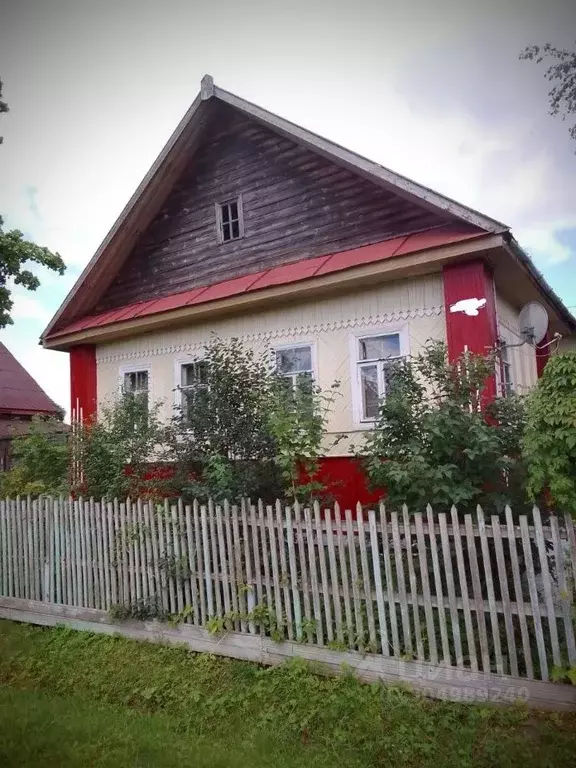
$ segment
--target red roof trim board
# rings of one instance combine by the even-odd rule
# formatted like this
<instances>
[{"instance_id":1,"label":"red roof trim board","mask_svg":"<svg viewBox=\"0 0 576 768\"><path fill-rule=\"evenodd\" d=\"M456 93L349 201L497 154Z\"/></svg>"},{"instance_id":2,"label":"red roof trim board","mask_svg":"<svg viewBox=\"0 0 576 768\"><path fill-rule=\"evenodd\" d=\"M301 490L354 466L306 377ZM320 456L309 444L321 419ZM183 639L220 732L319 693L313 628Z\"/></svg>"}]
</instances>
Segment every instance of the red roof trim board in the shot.
<instances>
[{"instance_id":1,"label":"red roof trim board","mask_svg":"<svg viewBox=\"0 0 576 768\"><path fill-rule=\"evenodd\" d=\"M379 243L321 257L306 259L199 288L161 298L136 303L95 315L85 317L51 334L48 338L54 338L137 318L161 313L182 307L202 304L247 293L274 286L286 285L312 278L342 271L359 266L448 244L480 237L487 234L479 230L471 231L462 227L442 227L431 231L395 238Z\"/></svg>"}]
</instances>

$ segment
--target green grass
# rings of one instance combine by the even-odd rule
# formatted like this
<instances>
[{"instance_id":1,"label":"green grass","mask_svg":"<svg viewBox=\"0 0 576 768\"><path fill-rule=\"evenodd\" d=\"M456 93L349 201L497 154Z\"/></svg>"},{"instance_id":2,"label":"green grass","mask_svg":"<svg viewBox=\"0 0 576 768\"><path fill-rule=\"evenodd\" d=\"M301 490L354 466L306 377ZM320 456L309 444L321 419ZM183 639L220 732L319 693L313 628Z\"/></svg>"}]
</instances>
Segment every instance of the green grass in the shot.
<instances>
[{"instance_id":1,"label":"green grass","mask_svg":"<svg viewBox=\"0 0 576 768\"><path fill-rule=\"evenodd\" d=\"M396 688L361 684L353 676L325 677L301 662L271 668L108 636L0 622L0 766L247 766L367 768L386 765L443 768L474 766L517 766L538 768L572 766L576 752L576 717L539 714L520 708L498 708L428 701Z\"/></svg>"}]
</instances>

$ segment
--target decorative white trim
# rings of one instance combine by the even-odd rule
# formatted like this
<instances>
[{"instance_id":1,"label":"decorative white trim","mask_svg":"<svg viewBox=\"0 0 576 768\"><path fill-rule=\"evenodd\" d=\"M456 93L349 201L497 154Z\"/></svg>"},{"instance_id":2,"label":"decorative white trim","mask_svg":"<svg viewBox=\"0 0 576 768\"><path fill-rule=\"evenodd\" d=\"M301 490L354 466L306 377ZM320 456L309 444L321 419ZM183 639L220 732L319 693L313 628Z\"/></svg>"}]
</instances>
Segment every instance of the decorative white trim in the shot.
<instances>
[{"instance_id":1,"label":"decorative white trim","mask_svg":"<svg viewBox=\"0 0 576 768\"><path fill-rule=\"evenodd\" d=\"M392 322L400 323L411 319L440 316L444 313L444 304L423 309L400 310L364 317L343 319L325 323L295 327L285 327L263 332L250 333L242 335L231 335L243 342L272 342L276 339L288 339L295 336L313 336L323 332L345 329L362 329L382 326ZM144 356L148 357L186 353L199 351L203 349L208 339L200 341L169 345L162 347L153 347L149 349L105 354L107 345L97 346L96 356L98 364L114 363L126 360L135 360L140 359ZM101 348L102 354L98 353Z\"/></svg>"},{"instance_id":2,"label":"decorative white trim","mask_svg":"<svg viewBox=\"0 0 576 768\"><path fill-rule=\"evenodd\" d=\"M369 336L399 334L400 355L407 358L410 354L410 341L408 324L403 324L391 324L368 327L352 332L349 336L349 357L351 377L351 390L353 425L356 430L368 430L373 428L375 420L367 420L362 417L362 397L360 381L360 374L358 342L361 338Z\"/></svg>"}]
</instances>

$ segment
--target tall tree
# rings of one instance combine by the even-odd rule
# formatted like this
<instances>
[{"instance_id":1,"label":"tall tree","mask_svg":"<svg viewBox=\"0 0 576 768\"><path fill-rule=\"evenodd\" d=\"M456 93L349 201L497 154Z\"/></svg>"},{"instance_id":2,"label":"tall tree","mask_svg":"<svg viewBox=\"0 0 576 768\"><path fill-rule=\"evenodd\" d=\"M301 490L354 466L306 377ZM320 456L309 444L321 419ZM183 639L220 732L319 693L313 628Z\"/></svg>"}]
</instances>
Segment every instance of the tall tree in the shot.
<instances>
[{"instance_id":1,"label":"tall tree","mask_svg":"<svg viewBox=\"0 0 576 768\"><path fill-rule=\"evenodd\" d=\"M10 314L13 306L10 284L21 285L29 290L36 290L40 284L39 278L29 269L24 267L29 264L37 264L56 272L60 275L64 274L66 267L60 255L25 239L23 234L20 230L3 231L3 220L0 214L0 329L13 322ZM2 83L0 79L0 114L8 112L10 107L2 100ZM0 135L0 144L4 140Z\"/></svg>"},{"instance_id":2,"label":"tall tree","mask_svg":"<svg viewBox=\"0 0 576 768\"><path fill-rule=\"evenodd\" d=\"M550 115L559 116L564 120L576 115L576 51L557 48L548 43L542 46L535 45L526 47L520 55L520 59L535 61L537 65L546 60L547 69L544 74L545 78L553 85L549 93ZM571 138L576 140L576 121L569 128L569 134Z\"/></svg>"}]
</instances>

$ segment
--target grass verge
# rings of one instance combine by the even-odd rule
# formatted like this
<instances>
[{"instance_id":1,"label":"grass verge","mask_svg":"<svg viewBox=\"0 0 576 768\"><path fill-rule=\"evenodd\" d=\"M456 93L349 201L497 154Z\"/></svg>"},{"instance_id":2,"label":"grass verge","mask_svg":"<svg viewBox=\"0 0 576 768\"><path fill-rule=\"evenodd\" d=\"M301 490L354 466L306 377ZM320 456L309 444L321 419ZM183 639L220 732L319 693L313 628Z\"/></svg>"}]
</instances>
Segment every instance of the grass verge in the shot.
<instances>
[{"instance_id":1,"label":"grass verge","mask_svg":"<svg viewBox=\"0 0 576 768\"><path fill-rule=\"evenodd\" d=\"M572 767L576 750L576 717L534 713L523 708L501 708L428 701L401 689L378 684L364 685L348 674L338 678L321 676L300 660L274 668L113 637L60 629L49 629L0 621L0 765L43 765L234 766L239 765L320 768L337 765L352 768L385 765L444 768L473 766Z\"/></svg>"}]
</instances>

